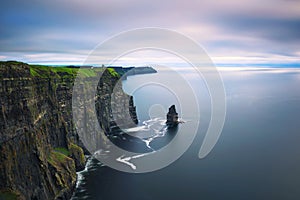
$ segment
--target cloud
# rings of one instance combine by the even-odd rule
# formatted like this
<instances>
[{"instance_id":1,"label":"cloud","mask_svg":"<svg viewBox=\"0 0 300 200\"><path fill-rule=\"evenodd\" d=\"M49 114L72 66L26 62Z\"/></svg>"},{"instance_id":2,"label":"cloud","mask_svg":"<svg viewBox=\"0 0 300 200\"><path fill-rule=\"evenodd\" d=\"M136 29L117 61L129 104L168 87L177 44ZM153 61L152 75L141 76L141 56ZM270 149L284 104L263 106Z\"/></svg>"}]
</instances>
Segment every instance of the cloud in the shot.
<instances>
[{"instance_id":1,"label":"cloud","mask_svg":"<svg viewBox=\"0 0 300 200\"><path fill-rule=\"evenodd\" d=\"M64 54L75 57L86 55L99 43L115 34L128 29L152 26L176 30L191 37L204 47L212 57L230 57L234 63L234 57L252 57L248 60L261 57L278 58L283 56L291 60L299 60L300 44L300 1L286 0L243 0L211 1L207 0L186 2L179 0L168 0L157 3L150 1L131 0L127 1L115 0L92 0L88 1L72 0L59 0L47 1L31 0L25 1L17 0L1 1L0 10L0 53L9 59L14 58L16 54L30 62L36 62L35 58L24 56L30 54L52 55L55 57L44 58L49 61L54 60L58 57L64 58ZM228 63L228 58L223 60Z\"/></svg>"}]
</instances>

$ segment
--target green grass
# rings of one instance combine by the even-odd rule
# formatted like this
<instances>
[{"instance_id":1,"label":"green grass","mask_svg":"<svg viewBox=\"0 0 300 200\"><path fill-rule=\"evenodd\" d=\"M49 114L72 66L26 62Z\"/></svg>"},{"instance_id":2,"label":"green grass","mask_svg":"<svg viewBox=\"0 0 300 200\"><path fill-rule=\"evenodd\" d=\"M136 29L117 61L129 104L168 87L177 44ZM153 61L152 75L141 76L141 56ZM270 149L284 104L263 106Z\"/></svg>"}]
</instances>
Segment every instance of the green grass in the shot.
<instances>
[{"instance_id":1,"label":"green grass","mask_svg":"<svg viewBox=\"0 0 300 200\"><path fill-rule=\"evenodd\" d=\"M72 78L76 76L78 69L78 68L59 67L55 67L36 65L30 65L30 70L31 76L36 77L46 78L50 77L54 77L59 78L59 77L64 78Z\"/></svg>"},{"instance_id":2,"label":"green grass","mask_svg":"<svg viewBox=\"0 0 300 200\"><path fill-rule=\"evenodd\" d=\"M119 77L119 74L114 70L116 69L111 68L107 68L108 72L114 77Z\"/></svg>"},{"instance_id":3,"label":"green grass","mask_svg":"<svg viewBox=\"0 0 300 200\"><path fill-rule=\"evenodd\" d=\"M65 148L61 147L56 147L58 148L54 148L55 151L63 154L66 156L69 156L70 154L69 150Z\"/></svg>"},{"instance_id":4,"label":"green grass","mask_svg":"<svg viewBox=\"0 0 300 200\"><path fill-rule=\"evenodd\" d=\"M69 160L69 157L62 153L55 150L53 152L52 150L48 158L48 163L49 161L52 165L56 166L60 164L61 163L67 162L66 161L68 158Z\"/></svg>"},{"instance_id":5,"label":"green grass","mask_svg":"<svg viewBox=\"0 0 300 200\"><path fill-rule=\"evenodd\" d=\"M31 76L36 77L46 78L50 77L63 78L74 78L78 75L82 77L93 77L98 76L96 75L104 69L96 67L92 68L80 68L60 67L56 67L37 65L30 65L30 70ZM109 71L114 74L112 75L118 75L113 69Z\"/></svg>"},{"instance_id":6,"label":"green grass","mask_svg":"<svg viewBox=\"0 0 300 200\"><path fill-rule=\"evenodd\" d=\"M16 65L20 65L25 64L25 63L18 61L11 60L9 61L0 61L0 64L7 64Z\"/></svg>"},{"instance_id":7,"label":"green grass","mask_svg":"<svg viewBox=\"0 0 300 200\"><path fill-rule=\"evenodd\" d=\"M30 71L30 75L33 77L46 78L69 78L74 79L77 75L83 78L90 77L95 77L101 72L103 72L104 68L102 67L84 68L86 67L76 68L78 67L57 66L33 65L35 64L26 65L28 64L16 61L0 61L0 64L6 64L18 66L19 65L25 65L29 66ZM113 68L107 68L107 70L112 77L120 77L120 73L119 75Z\"/></svg>"},{"instance_id":8,"label":"green grass","mask_svg":"<svg viewBox=\"0 0 300 200\"><path fill-rule=\"evenodd\" d=\"M35 76L33 77L39 76L39 72L34 68L30 68L30 72L31 76Z\"/></svg>"},{"instance_id":9,"label":"green grass","mask_svg":"<svg viewBox=\"0 0 300 200\"><path fill-rule=\"evenodd\" d=\"M81 68L78 73L80 75L84 77L93 77L97 76L97 73L96 72L100 71L100 70L96 68L95 70L95 68L91 69Z\"/></svg>"}]
</instances>

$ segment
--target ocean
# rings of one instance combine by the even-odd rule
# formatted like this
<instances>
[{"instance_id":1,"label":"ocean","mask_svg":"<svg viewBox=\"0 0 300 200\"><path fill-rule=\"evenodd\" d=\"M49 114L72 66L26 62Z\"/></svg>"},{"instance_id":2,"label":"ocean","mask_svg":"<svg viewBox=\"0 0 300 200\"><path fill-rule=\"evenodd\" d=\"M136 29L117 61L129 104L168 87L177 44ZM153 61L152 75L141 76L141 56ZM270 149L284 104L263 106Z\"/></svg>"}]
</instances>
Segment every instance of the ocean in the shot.
<instances>
[{"instance_id":1,"label":"ocean","mask_svg":"<svg viewBox=\"0 0 300 200\"><path fill-rule=\"evenodd\" d=\"M185 144L176 136L189 137L191 144L178 159L163 168L146 173L133 173L121 172L104 165L93 157L89 158L86 169L78 174L77 186L72 199L86 199L109 200L125 199L138 200L178 200L187 199L191 200L208 199L212 200L227 199L236 199L251 200L255 199L290 200L300 198L300 74L300 68L238 68L222 67L219 71L223 81L226 94L226 116L224 126L218 141L210 153L204 159L199 159L198 154L208 128L211 117L212 106L208 89L203 77L190 70L178 70L176 77L181 75L182 79L173 77L169 70L158 70L158 73L132 76L123 81L123 89L129 94L133 95L137 111L139 123L135 129L124 130L129 133L142 134L146 137L138 143L135 150L141 154L156 152L173 142L174 152ZM184 123L178 125L177 129L168 130L164 124L168 108L174 103L180 118ZM129 162L119 162L132 171L140 167L135 161L141 158L137 157ZM123 141L123 145L134 145L134 142ZM162 162L159 160L151 160L147 162ZM173 89L176 85L183 89ZM159 80L163 82L158 84ZM191 136L195 133L195 137Z\"/></svg>"}]
</instances>

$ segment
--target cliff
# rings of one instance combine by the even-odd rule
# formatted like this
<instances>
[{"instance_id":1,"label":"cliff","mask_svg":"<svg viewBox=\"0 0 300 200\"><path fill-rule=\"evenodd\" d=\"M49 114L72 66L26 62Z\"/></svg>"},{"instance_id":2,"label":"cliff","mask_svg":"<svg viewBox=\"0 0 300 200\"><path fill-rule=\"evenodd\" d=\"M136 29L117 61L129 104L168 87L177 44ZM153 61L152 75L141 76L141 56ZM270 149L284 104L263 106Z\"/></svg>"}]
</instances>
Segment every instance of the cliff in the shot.
<instances>
[{"instance_id":1,"label":"cliff","mask_svg":"<svg viewBox=\"0 0 300 200\"><path fill-rule=\"evenodd\" d=\"M130 76L142 74L146 74L157 73L157 71L151 67L146 66L144 67L123 67L113 66L108 67L114 69L117 73L121 75L123 80L126 79L127 79L128 76Z\"/></svg>"},{"instance_id":2,"label":"cliff","mask_svg":"<svg viewBox=\"0 0 300 200\"><path fill-rule=\"evenodd\" d=\"M19 62L0 62L0 104L1 108L0 119L0 199L69 199L75 186L76 178L76 170L82 169L85 163L84 152L82 144L72 121L72 89L78 68L62 68L39 66L31 66L27 64ZM96 99L98 107L105 104L107 108L96 109L100 123L101 122L107 131L113 123L111 116L111 109L108 97L112 91L114 86L119 79L119 75L113 70L106 70L100 80ZM102 69L85 69L87 77L97 75ZM130 100L132 117L136 118L132 97Z\"/></svg>"}]
</instances>

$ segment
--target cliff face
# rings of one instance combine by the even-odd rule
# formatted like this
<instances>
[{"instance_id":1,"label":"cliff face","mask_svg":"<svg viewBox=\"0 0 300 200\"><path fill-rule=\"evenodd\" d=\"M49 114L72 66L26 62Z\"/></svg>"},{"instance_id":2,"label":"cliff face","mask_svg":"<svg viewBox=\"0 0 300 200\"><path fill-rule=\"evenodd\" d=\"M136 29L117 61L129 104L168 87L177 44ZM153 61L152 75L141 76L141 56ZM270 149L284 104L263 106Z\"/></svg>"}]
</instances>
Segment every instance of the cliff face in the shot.
<instances>
[{"instance_id":1,"label":"cliff face","mask_svg":"<svg viewBox=\"0 0 300 200\"><path fill-rule=\"evenodd\" d=\"M72 193L76 180L76 171L83 168L85 162L81 143L74 127L72 120L72 88L76 73L76 69L51 69L44 67L30 66L24 63L8 62L0 62L0 104L1 108L0 119L0 199L6 196L15 197L21 199L69 199ZM108 106L98 111L98 117L101 123L105 124L106 129L109 129L109 124L111 124L111 109L108 104L107 99L102 97L109 95L115 82L119 79L115 74L107 72L102 75L105 80L106 90L102 89L97 92L97 99L105 99L98 105L106 105ZM89 72L91 76L96 72Z\"/></svg>"}]
</instances>

